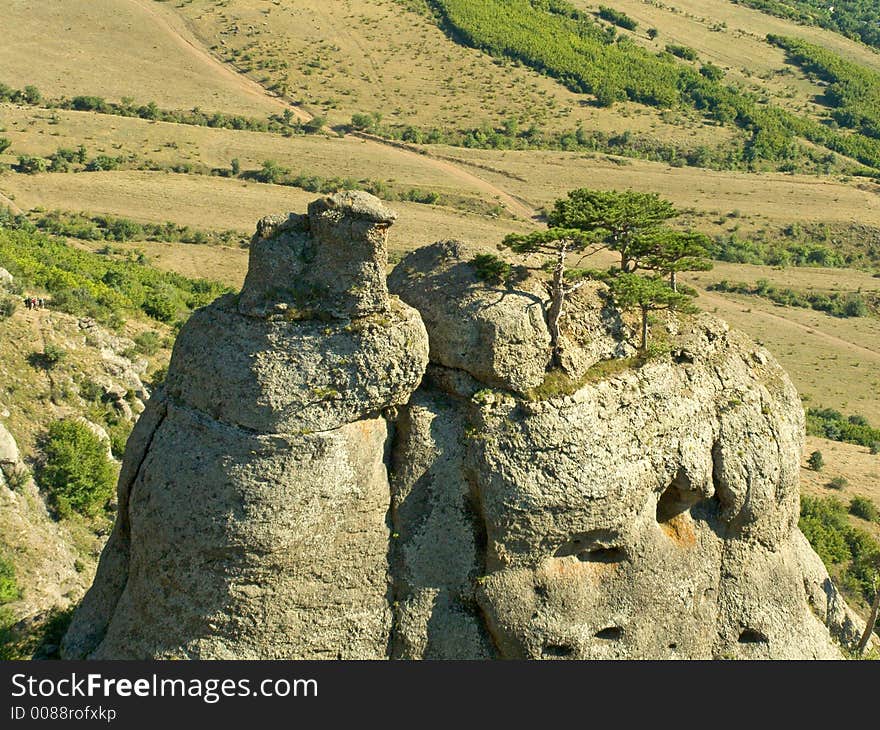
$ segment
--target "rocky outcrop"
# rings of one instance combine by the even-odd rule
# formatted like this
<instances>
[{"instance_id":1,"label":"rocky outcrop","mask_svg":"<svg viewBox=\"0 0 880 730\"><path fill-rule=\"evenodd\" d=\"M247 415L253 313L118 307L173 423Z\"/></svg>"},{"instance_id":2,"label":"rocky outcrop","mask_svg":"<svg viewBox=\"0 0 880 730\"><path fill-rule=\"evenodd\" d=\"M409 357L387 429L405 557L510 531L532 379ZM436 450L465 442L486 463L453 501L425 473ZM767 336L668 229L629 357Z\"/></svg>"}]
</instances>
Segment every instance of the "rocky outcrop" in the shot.
<instances>
[{"instance_id":1,"label":"rocky outcrop","mask_svg":"<svg viewBox=\"0 0 880 730\"><path fill-rule=\"evenodd\" d=\"M550 336L545 309L548 301L547 282L536 276L519 280L515 285L489 285L479 280L469 261L477 251L458 241L442 241L406 255L388 278L391 289L420 313L430 333L431 362L447 368L465 371L484 384L524 394L544 381L551 358ZM632 348L623 336L624 326L619 313L598 296L602 284L592 283L583 287L568 301L566 318L569 325L561 338L563 366L572 377L579 378L599 360L631 354Z\"/></svg>"},{"instance_id":2,"label":"rocky outcrop","mask_svg":"<svg viewBox=\"0 0 880 730\"><path fill-rule=\"evenodd\" d=\"M854 620L797 528L799 463L803 436L803 411L789 379L769 354L709 315L666 323L670 354L644 363L623 360L584 379L562 378L569 390L536 401L521 396L502 372L486 378L487 361L452 359L448 353L471 352L470 333L460 323L456 304L433 304L427 323L432 356L428 378L402 413L392 484L397 548L398 605L394 645L399 658L487 657L522 658L832 658L840 655L832 636L851 641ZM390 287L410 303L433 299L442 288L435 258L420 252L400 262ZM608 342L626 331L578 319L578 328L570 328L568 351L614 353ZM425 557L440 535L445 536L443 570ZM445 244L429 253L442 254L463 272L468 265ZM523 320L532 303L523 295L507 300ZM412 264L432 260L430 271Z\"/></svg>"},{"instance_id":3,"label":"rocky outcrop","mask_svg":"<svg viewBox=\"0 0 880 730\"><path fill-rule=\"evenodd\" d=\"M536 276L498 287L478 281L463 243L442 242L405 256L385 284L385 237L395 215L369 195L345 192L310 204L308 214L271 217L259 222L244 288L196 313L180 332L164 389L151 398L128 444L119 484L119 517L93 583L64 640L67 657L138 658L827 658L840 656L834 638L850 643L860 628L798 529L798 472L805 420L796 391L772 356L710 315L668 319L654 328L666 343L666 353L646 360L633 357L632 329L598 282L580 289L567 305L561 372L550 372L545 283Z\"/></svg>"},{"instance_id":4,"label":"rocky outcrop","mask_svg":"<svg viewBox=\"0 0 880 730\"><path fill-rule=\"evenodd\" d=\"M4 425L0 423L0 551L3 557L14 564L17 584L24 588L19 598L7 606L17 620L27 621L55 609L65 609L82 595L88 577L82 574L76 554L70 544L70 539L50 516L26 465L21 458L16 441Z\"/></svg>"},{"instance_id":5,"label":"rocky outcrop","mask_svg":"<svg viewBox=\"0 0 880 730\"><path fill-rule=\"evenodd\" d=\"M391 534L386 520L390 496L385 460L389 431L384 411L407 402L422 377L427 360L427 336L417 313L387 294L385 237L394 215L366 193L342 193L311 204L307 215L262 220L253 242L248 276L240 296L226 296L196 314L184 327L175 346L164 391L152 397L126 449L118 493L119 517L91 587L62 645L67 657L310 658L384 658L391 627L388 562Z\"/></svg>"}]
</instances>

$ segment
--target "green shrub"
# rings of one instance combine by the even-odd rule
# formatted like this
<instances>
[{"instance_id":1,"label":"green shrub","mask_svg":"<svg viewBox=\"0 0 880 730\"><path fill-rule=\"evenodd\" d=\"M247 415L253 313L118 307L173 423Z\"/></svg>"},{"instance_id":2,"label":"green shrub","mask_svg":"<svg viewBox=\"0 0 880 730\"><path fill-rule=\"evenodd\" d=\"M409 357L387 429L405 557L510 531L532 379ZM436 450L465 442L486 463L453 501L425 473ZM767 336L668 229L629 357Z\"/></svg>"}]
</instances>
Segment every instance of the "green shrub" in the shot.
<instances>
[{"instance_id":1,"label":"green shrub","mask_svg":"<svg viewBox=\"0 0 880 730\"><path fill-rule=\"evenodd\" d=\"M373 128L376 122L373 115L365 113L354 113L351 118L351 128L358 130L369 130Z\"/></svg>"},{"instance_id":2,"label":"green shrub","mask_svg":"<svg viewBox=\"0 0 880 730\"><path fill-rule=\"evenodd\" d=\"M36 368L40 368L48 371L54 368L66 358L67 352L62 348L52 343L47 343L44 347L43 353L37 352L31 353L28 357L28 361L30 365Z\"/></svg>"},{"instance_id":3,"label":"green shrub","mask_svg":"<svg viewBox=\"0 0 880 730\"><path fill-rule=\"evenodd\" d=\"M106 444L83 423L71 420L60 420L51 424L44 444L45 462L40 471L38 479L41 487L48 493L61 516L68 516L73 512L94 516L112 496L116 477L116 466L108 459Z\"/></svg>"},{"instance_id":4,"label":"green shrub","mask_svg":"<svg viewBox=\"0 0 880 730\"><path fill-rule=\"evenodd\" d=\"M848 486L848 481L845 477L841 476L835 476L828 482L827 487L834 489L841 490Z\"/></svg>"},{"instance_id":5,"label":"green shrub","mask_svg":"<svg viewBox=\"0 0 880 730\"><path fill-rule=\"evenodd\" d=\"M48 163L44 158L30 155L20 155L16 166L15 167L16 171L26 174L35 174L47 171Z\"/></svg>"},{"instance_id":6,"label":"green shrub","mask_svg":"<svg viewBox=\"0 0 880 730\"><path fill-rule=\"evenodd\" d=\"M257 174L257 179L262 182L270 184L275 184L280 182L283 177L289 174L289 170L281 166L276 162L272 160L265 160L261 169Z\"/></svg>"},{"instance_id":7,"label":"green shrub","mask_svg":"<svg viewBox=\"0 0 880 730\"><path fill-rule=\"evenodd\" d=\"M154 355L158 352L162 345L162 340L157 332L149 330L137 334L134 338L135 345L138 353L148 356Z\"/></svg>"},{"instance_id":8,"label":"green shrub","mask_svg":"<svg viewBox=\"0 0 880 730\"><path fill-rule=\"evenodd\" d=\"M807 413L807 433L832 440L846 442L870 448L873 443L880 442L880 429L874 428L862 417L857 416L855 420L845 417L838 410L825 408L808 408Z\"/></svg>"},{"instance_id":9,"label":"green shrub","mask_svg":"<svg viewBox=\"0 0 880 730\"><path fill-rule=\"evenodd\" d=\"M615 25L634 32L638 26L637 22L625 13L606 6L600 5L598 13L599 17Z\"/></svg>"},{"instance_id":10,"label":"green shrub","mask_svg":"<svg viewBox=\"0 0 880 730\"><path fill-rule=\"evenodd\" d=\"M3 154L11 145L11 140L4 137L0 137L0 154Z\"/></svg>"},{"instance_id":11,"label":"green shrub","mask_svg":"<svg viewBox=\"0 0 880 730\"><path fill-rule=\"evenodd\" d=\"M830 571L836 566L835 574L840 575L840 584L846 594L868 602L874 598L874 583L880 570L880 545L865 531L851 526L847 519L847 509L841 502L832 497L820 499L803 496L801 502L801 515L799 525L801 530Z\"/></svg>"},{"instance_id":12,"label":"green shrub","mask_svg":"<svg viewBox=\"0 0 880 730\"><path fill-rule=\"evenodd\" d=\"M686 60L692 61L697 60L698 56L697 51L694 49L686 46L673 44L668 44L666 47L666 51L676 57Z\"/></svg>"},{"instance_id":13,"label":"green shrub","mask_svg":"<svg viewBox=\"0 0 880 730\"><path fill-rule=\"evenodd\" d=\"M175 305L168 295L160 291L154 291L147 297L142 308L147 315L161 322L170 323L177 317L177 311Z\"/></svg>"},{"instance_id":14,"label":"green shrub","mask_svg":"<svg viewBox=\"0 0 880 730\"><path fill-rule=\"evenodd\" d=\"M511 265L500 258L492 254L478 254L469 262L475 271L477 278L488 283L497 284L504 282L511 275Z\"/></svg>"},{"instance_id":15,"label":"green shrub","mask_svg":"<svg viewBox=\"0 0 880 730\"><path fill-rule=\"evenodd\" d=\"M124 159L120 157L111 157L107 155L99 155L86 163L85 170L89 172L110 171L118 169L123 164Z\"/></svg>"},{"instance_id":16,"label":"green shrub","mask_svg":"<svg viewBox=\"0 0 880 730\"><path fill-rule=\"evenodd\" d=\"M801 514L799 526L813 548L827 566L840 563L852 557L846 539L846 535L849 529L846 519L846 512L843 504L834 498L820 499L804 496L801 501Z\"/></svg>"},{"instance_id":17,"label":"green shrub","mask_svg":"<svg viewBox=\"0 0 880 730\"><path fill-rule=\"evenodd\" d=\"M20 597L20 591L16 581L14 566L4 558L0 557L0 605L12 602L16 600Z\"/></svg>"},{"instance_id":18,"label":"green shrub","mask_svg":"<svg viewBox=\"0 0 880 730\"><path fill-rule=\"evenodd\" d=\"M851 499L849 506L849 512L855 516L867 521L876 522L880 517L880 513L874 503L870 500L861 496L856 496Z\"/></svg>"},{"instance_id":19,"label":"green shrub","mask_svg":"<svg viewBox=\"0 0 880 730\"><path fill-rule=\"evenodd\" d=\"M5 319L11 317L17 309L18 304L18 300L12 297L0 296L0 319Z\"/></svg>"},{"instance_id":20,"label":"green shrub","mask_svg":"<svg viewBox=\"0 0 880 730\"><path fill-rule=\"evenodd\" d=\"M811 470L818 472L821 471L824 466L824 459L822 453L817 450L812 452L808 458L807 462Z\"/></svg>"},{"instance_id":21,"label":"green shrub","mask_svg":"<svg viewBox=\"0 0 880 730\"><path fill-rule=\"evenodd\" d=\"M26 85L21 94L22 100L26 103L32 105L38 105L42 100L42 95L38 88L32 85Z\"/></svg>"},{"instance_id":22,"label":"green shrub","mask_svg":"<svg viewBox=\"0 0 880 730\"><path fill-rule=\"evenodd\" d=\"M316 116L302 125L302 129L307 133L314 134L321 132L327 122L326 117L320 116Z\"/></svg>"}]
</instances>

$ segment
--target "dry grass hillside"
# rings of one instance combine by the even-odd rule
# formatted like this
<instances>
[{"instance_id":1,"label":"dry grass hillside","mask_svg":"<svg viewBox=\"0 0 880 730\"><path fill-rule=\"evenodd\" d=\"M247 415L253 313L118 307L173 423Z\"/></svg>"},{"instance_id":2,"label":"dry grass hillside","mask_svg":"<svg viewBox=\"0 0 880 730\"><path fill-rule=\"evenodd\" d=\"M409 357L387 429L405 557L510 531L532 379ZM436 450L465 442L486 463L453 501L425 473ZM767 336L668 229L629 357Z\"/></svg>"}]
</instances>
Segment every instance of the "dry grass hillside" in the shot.
<instances>
[{"instance_id":1,"label":"dry grass hillside","mask_svg":"<svg viewBox=\"0 0 880 730\"><path fill-rule=\"evenodd\" d=\"M304 208L323 189L351 185L375 189L401 214L390 236L391 258L442 238L461 238L493 251L506 234L540 228L542 211L576 187L656 190L684 212L678 223L722 240L823 245L856 261L850 268L800 267L717 262L714 269L681 277L698 290L697 303L763 343L789 372L806 404L862 414L880 428L880 317L872 315L843 318L804 308L781 306L764 297L711 290L721 280L837 295L859 294L880 303L880 182L843 174L849 162L837 156L821 174L712 170L595 152L549 149L507 150L399 143L349 132L352 114L381 113L382 124L460 130L512 120L555 134L582 128L610 135L629 134L680 147L725 145L739 132L705 120L693 109L658 109L628 101L606 108L521 64L498 59L451 41L428 13L426 0L8 0L3 9L4 41L0 46L0 85L37 87L45 100L38 105L0 101L0 139L11 143L0 155L0 204L35 220L49 211L117 216L143 224L170 223L203 232L234 232L224 243L68 238L74 248L239 287L247 267L247 240L261 215ZM799 26L723 0L607 0L640 24L630 39L656 52L671 44L689 45L704 62L722 67L729 82L777 106L815 120L827 114L819 98L825 86L809 78L764 38L769 32L803 38L880 72L880 54L854 41L818 28ZM40 439L53 419L90 409L77 393L82 374L101 368L101 350L91 347L71 316L20 310L0 323L0 414L32 464L40 459ZM205 126L58 108L50 102L79 95L100 97L110 102L155 103L161 110L218 112L264 122L272 115L292 121L326 117L324 128L287 134ZM803 469L804 492L816 496L867 497L880 507L880 458L865 447L808 437L807 453L820 448L828 464L821 473ZM83 146L85 158L113 158L117 169L19 172L19 155L48 159L58 150ZM106 524L66 526L88 576ZM129 338L155 328L164 344L151 355L150 372L167 360L171 328L134 316L119 333ZM53 372L27 364L50 343L66 350L69 357ZM267 160L285 172L278 184L258 181ZM852 517L853 523L880 538L880 527ZM848 479L841 491L826 486L835 475ZM573 0L574 6L594 13L599 4Z\"/></svg>"},{"instance_id":2,"label":"dry grass hillside","mask_svg":"<svg viewBox=\"0 0 880 730\"><path fill-rule=\"evenodd\" d=\"M5 17L14 31L0 53L7 84L34 83L48 96L87 94L156 102L167 109L203 108L263 118L285 107L275 91L266 93L258 83L272 85L283 70L289 98L342 123L354 112L381 109L384 115L415 123L459 125L530 110L546 124L572 125L575 118L591 128L650 130L677 138L724 132L694 119L665 122L652 110L628 103L601 110L549 79L454 44L413 4L392 0L290 4L232 0L192 0L174 4L144 0L13 2ZM17 154L50 155L56 148L83 144L91 154L116 155L159 167L190 166L196 173L228 168L235 158L244 170L257 169L267 158L304 175L380 181L401 192L414 188L444 195L442 206L394 201L402 214L391 244L401 251L441 237L458 236L491 246L506 233L533 225L528 216L576 186L655 189L689 212L684 220L713 235L770 235L796 222L880 228L879 186L865 179L703 170L604 155L543 151L497 151L428 146L419 154L372 141L332 135L282 135L191 126L107 115L6 105L0 106L0 126L12 145L0 161L13 164ZM266 212L300 207L315 194L296 188L197 174L123 170L98 173L2 174L0 192L22 209L87 211L207 228L239 230L246 237L255 219ZM766 343L791 371L801 391L816 403L847 409L851 403L876 407L876 320L848 321L717 292L706 297L705 304ZM800 27L726 2L661 4L626 1L619 8L660 32L655 43L680 41L685 35L700 54L738 74L748 68L743 82L767 86L767 93L809 103L813 92L783 58L763 41L763 30L811 38L865 65L878 66L876 53L828 31ZM869 275L844 274L823 278L823 270L721 267L692 279L696 284L765 278L781 285L845 291L877 289ZM241 250L178 244L140 246L157 264L185 272L202 271L231 283L240 281L246 257ZM235 56L235 68L217 60Z\"/></svg>"}]
</instances>

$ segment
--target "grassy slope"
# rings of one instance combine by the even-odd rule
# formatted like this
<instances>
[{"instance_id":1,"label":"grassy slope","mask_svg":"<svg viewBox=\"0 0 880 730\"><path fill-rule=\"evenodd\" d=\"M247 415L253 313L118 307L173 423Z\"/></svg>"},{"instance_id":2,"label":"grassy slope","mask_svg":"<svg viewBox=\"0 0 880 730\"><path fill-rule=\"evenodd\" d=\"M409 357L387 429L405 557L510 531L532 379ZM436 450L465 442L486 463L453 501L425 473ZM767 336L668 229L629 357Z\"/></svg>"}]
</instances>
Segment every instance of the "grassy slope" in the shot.
<instances>
[{"instance_id":1,"label":"grassy slope","mask_svg":"<svg viewBox=\"0 0 880 730\"><path fill-rule=\"evenodd\" d=\"M251 52L255 55L270 36L300 49L288 58L294 68L320 32L334 28L335 61L302 76L303 83L360 84L358 94L391 94L403 104L401 115L428 113L436 122L446 118L436 104L461 106L458 122L475 109L493 110L469 83L469 74L484 73L510 84L524 76L543 90L538 96L559 106L569 91L524 69L511 70L449 42L431 24L389 0L371 0L357 5L305 3L295 9L272 6L266 19L249 15L268 8L246 0L231 0L222 7L211 1L194 0L178 10L213 41L259 43ZM442 148L434 152L461 162L460 167L538 208L577 185L660 190L679 205L695 208L694 219L707 232L752 231L797 220L853 221L880 226L880 206L876 184L801 176L715 172L636 161L553 152L499 152ZM43 153L83 140L91 151L115 154L131 151L164 162L185 161L225 167L236 156L246 168L270 157L295 170L327 176L370 177L493 200L492 196L420 157L360 141L307 137L284 138L256 133L206 129L89 114L4 107L0 118L16 148ZM23 207L63 208L125 215L141 220L167 220L200 227L252 230L254 220L266 212L302 207L314 194L292 189L215 178L120 171L95 175L3 176L0 187ZM823 325L845 342L810 337L799 318L817 315L716 295L710 306L765 342L791 370L800 389L825 406L863 400L876 403L871 377L816 377L814 350L826 358L853 358L854 347L871 333L840 331L836 319ZM427 206L396 203L403 214L391 237L393 248L408 249L443 236L458 236L490 245L519 224ZM129 26L120 20L138 12L144 28L150 28L151 45L167 54L179 47L162 24L141 9L145 5L169 18L175 9L145 0L107 0L117 12L107 15L101 42L86 29L91 5L75 0L68 24L77 29L82 56L99 59L106 48L130 41ZM246 260L242 251L166 244L148 251L158 264L191 273L202 268L231 283L240 281ZM702 54L733 52L746 36L730 37L736 27L756 44L762 14L713 0L713 16L728 22L728 33L704 31L698 44ZM188 73L216 80L226 110L257 111L249 89L219 73L203 57ZM142 66L119 75L129 86L109 89L96 75L75 91L143 97L155 86L156 67ZM708 22L644 4L664 38ZM26 39L33 22L57 23L57 4L50 3L33 8L26 24L22 5L13 5L12 17ZM365 50L384 59L378 78L341 77L341 71ZM417 89L442 89L430 99L415 94L398 78L402 56L415 54ZM810 32L851 57L871 61L873 52L825 31L810 28ZM159 100L173 107L189 107L194 98L184 72ZM632 116L632 105L620 105L612 111L614 128L639 128L641 116ZM769 19L771 30L785 32L802 30L777 19ZM239 35L213 36L223 23L239 25ZM347 106L339 118L361 107L356 96L341 95ZM792 272L761 271L760 275L782 284ZM506 99L535 106L537 99L517 92ZM814 274L798 272L798 286L808 288ZM726 278L754 281L746 268L740 275L725 273ZM455 79L453 92L432 73ZM47 92L72 92L74 88L48 85ZM673 125L667 131L681 135L695 131ZM782 61L771 54L758 54L771 65ZM733 221L720 220L734 210L742 214ZM272 99L260 111L267 114L278 101ZM21 55L34 54L23 40ZM856 367L839 368L852 374ZM590 124L606 124L591 117Z\"/></svg>"},{"instance_id":2,"label":"grassy slope","mask_svg":"<svg viewBox=\"0 0 880 730\"><path fill-rule=\"evenodd\" d=\"M0 69L6 83L34 84L46 94L54 96L99 93L107 98L118 99L127 96L156 101L162 107L190 109L195 106L257 116L263 116L278 109L278 103L242 86L228 71L208 63L186 43L168 33L157 31L157 14L166 10L155 3L130 0L9 0L3 7L4 35L0 50ZM174 68L173 80L169 78L168 68Z\"/></svg>"},{"instance_id":3,"label":"grassy slope","mask_svg":"<svg viewBox=\"0 0 880 730\"><path fill-rule=\"evenodd\" d=\"M637 104L626 104L615 110L596 109L582 96L571 93L551 80L514 64L497 63L480 52L451 43L430 18L407 8L425 7L423 0L371 0L266 4L257 0L192 0L179 7L199 36L222 56L249 70L249 77L269 85L286 80L289 96L315 113L326 114L332 123L349 121L352 113L379 111L387 122L457 128L479 126L484 120L494 124L509 116L522 117L525 124L536 123L549 130L572 130L582 123L589 129L618 132L621 112L627 115L627 128L668 140L687 132L699 141L717 141L718 131L680 114L666 122L657 111Z\"/></svg>"},{"instance_id":4,"label":"grassy slope","mask_svg":"<svg viewBox=\"0 0 880 730\"><path fill-rule=\"evenodd\" d=\"M672 140L717 138L720 130L683 115L661 115L632 103L605 110L526 69L497 64L477 52L454 45L427 19L403 9L396 0L271 5L253 0L192 0L175 6L144 0L69 0L63 4L14 2L7 15L15 31L0 53L8 84L36 83L48 94L94 93L113 98L128 96L173 108L201 107L264 116L279 109L277 98L255 96L251 85L223 72L168 31L172 27L188 36L180 17L220 55L248 45L252 64L261 59L289 62L288 70L254 69L253 80L271 83L287 73L290 97L337 122L347 121L353 111L382 110L386 120L431 125L469 126L526 111L547 128L629 129ZM879 186L870 182L788 175L715 172L606 157L554 152L502 152L438 148L431 152L537 208L576 186L657 189L681 206L695 209L691 218L710 233L755 231L796 221L832 221L880 226ZM215 130L67 112L4 108L0 120L17 149L45 153L83 140L91 151L112 154L133 150L158 161L187 161L223 167L237 156L245 169L271 157L296 171L329 176L368 177L493 200L492 194L426 159L362 141L308 137L284 138L255 133ZM39 206L126 215L141 220L168 220L200 227L251 230L256 219L267 212L301 208L315 195L294 189L217 178L120 171L93 175L0 176L0 188L24 208ZM782 53L763 42L765 32L795 35L827 46L852 59L880 69L878 55L860 45L822 29L800 27L720 0L676 2L676 12L659 4L627 0L609 3L641 20L637 42L649 43L643 32L648 25L659 28L658 48L672 41L695 46L702 58L730 69L731 78L759 88L779 103L816 112L811 96L821 90L783 62ZM756 299L716 294L703 300L705 305L763 341L778 356L813 403L860 411L878 420L880 365L874 353L878 325L870 320L838 320L813 312L784 309ZM528 225L429 206L394 203L403 215L391 234L392 249L403 250L443 237L459 236L490 246L508 231ZM177 244L130 244L146 249L157 265L191 273L204 270L233 284L241 280L247 257L242 250ZM763 278L800 288L876 289L876 280L857 273L727 266L694 278L696 283ZM45 51L33 39L67 32L77 39L76 63L70 64L69 45L52 40ZM121 70L111 78L89 69L110 65ZM176 70L173 85L167 82L169 60ZM132 62L116 51L130 45ZM736 210L736 220L721 219Z\"/></svg>"}]
</instances>

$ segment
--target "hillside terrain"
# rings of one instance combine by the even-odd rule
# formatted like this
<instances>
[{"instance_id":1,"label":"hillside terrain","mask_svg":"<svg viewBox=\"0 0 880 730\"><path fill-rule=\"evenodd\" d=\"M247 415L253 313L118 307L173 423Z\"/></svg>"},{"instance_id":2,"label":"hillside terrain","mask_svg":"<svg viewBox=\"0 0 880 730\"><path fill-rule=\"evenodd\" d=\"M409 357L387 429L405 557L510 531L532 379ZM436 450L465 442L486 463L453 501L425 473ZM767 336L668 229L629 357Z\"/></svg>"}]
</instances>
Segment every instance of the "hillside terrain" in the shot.
<instances>
[{"instance_id":1,"label":"hillside terrain","mask_svg":"<svg viewBox=\"0 0 880 730\"><path fill-rule=\"evenodd\" d=\"M86 256L90 266L125 264L149 288L174 287L175 312L162 321L143 309L140 292L108 306L125 313L125 323L95 320L107 337L125 338L132 361L145 360L145 382L166 365L175 333L194 307L244 280L254 223L267 213L301 210L319 194L350 188L368 189L400 214L388 242L390 262L440 239L459 239L491 253L506 235L540 229L554 201L576 187L658 192L684 212L674 225L704 232L713 240L714 268L680 277L699 292L695 304L753 337L780 360L807 408L830 408L880 426L880 126L874 126L880 90L880 54L854 3L844 3L850 19L832 18L813 2L613 0L617 22L603 18L598 2L512 3L524 23L544 21L547 6L561 29L582 28L580 53L595 53L604 75L591 74L548 42L527 47L493 37L502 24L483 26L484 13L505 4L400 0L271 1L243 0L10 0L3 10L7 33L0 57L0 234L47 235ZM0 245L0 262L17 280L9 297L46 296L51 309L31 311L21 305L0 323L0 361L7 377L0 386L1 417L34 474L45 461L44 440L52 422L84 415L123 444L132 420L113 421L73 387L100 361L102 349L81 341L78 321L97 312L52 305L61 288ZM806 453L821 450L827 461L824 471L802 470L803 493L819 497L864 497L880 507L880 459L868 446L810 436ZM109 515L57 520L89 578ZM841 316L790 303L817 294L864 300L863 316ZM55 371L20 363L53 343L72 352ZM849 516L850 523L880 539L877 523ZM675 76L689 92L671 95L665 80ZM60 378L74 394L59 398L53 377ZM14 545L3 544L3 559L15 566ZM848 480L841 491L825 486L836 475ZM15 609L30 619L50 607Z\"/></svg>"}]
</instances>

